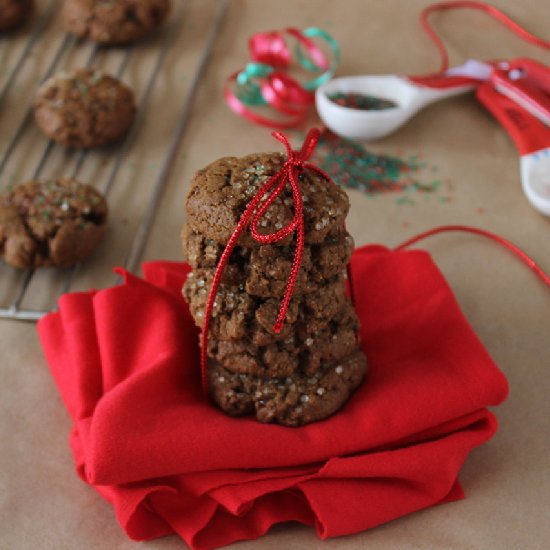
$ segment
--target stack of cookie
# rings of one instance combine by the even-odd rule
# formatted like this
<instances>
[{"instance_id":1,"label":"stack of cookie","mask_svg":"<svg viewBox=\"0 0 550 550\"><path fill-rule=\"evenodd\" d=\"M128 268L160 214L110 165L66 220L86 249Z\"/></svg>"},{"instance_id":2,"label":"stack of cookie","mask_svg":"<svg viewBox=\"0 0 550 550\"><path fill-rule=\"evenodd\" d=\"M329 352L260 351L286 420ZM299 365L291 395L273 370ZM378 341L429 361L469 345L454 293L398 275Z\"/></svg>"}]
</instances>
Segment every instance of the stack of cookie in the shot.
<instances>
[{"instance_id":1,"label":"stack of cookie","mask_svg":"<svg viewBox=\"0 0 550 550\"><path fill-rule=\"evenodd\" d=\"M255 414L259 421L297 426L325 418L340 408L363 379L367 362L358 344L358 320L346 291L345 269L353 249L353 241L343 225L349 208L348 198L342 190L313 171L305 170L300 177L300 187L304 203L305 247L299 276L282 331L277 334L273 329L290 272L295 249L292 235L274 245L259 245L248 231L242 235L227 265L217 294L208 336L208 384L213 400L226 413L233 415ZM246 206L264 182L280 170L285 160L282 154L253 154L243 158L222 158L195 174L187 200L188 221L183 231L184 253L193 270L183 288L196 324L202 328L208 294L220 257ZM291 191L288 185L270 207L259 225L260 234L272 234L290 222L294 214Z\"/></svg>"}]
</instances>

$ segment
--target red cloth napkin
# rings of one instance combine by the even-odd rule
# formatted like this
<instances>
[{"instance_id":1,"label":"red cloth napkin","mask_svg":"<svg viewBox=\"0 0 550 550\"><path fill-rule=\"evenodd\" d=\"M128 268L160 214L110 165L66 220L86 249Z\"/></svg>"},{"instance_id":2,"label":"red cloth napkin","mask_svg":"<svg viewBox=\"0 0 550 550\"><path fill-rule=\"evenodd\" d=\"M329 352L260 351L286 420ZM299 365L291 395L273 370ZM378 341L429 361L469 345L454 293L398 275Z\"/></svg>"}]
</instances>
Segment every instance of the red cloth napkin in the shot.
<instances>
[{"instance_id":1,"label":"red cloth napkin","mask_svg":"<svg viewBox=\"0 0 550 550\"><path fill-rule=\"evenodd\" d=\"M426 507L464 497L456 476L469 452L495 434L496 419L485 407L501 403L507 394L507 383L464 318L444 278L425 251L392 252L376 245L357 249L352 260L356 305L362 324L362 341L371 366L367 380L341 412L329 419L297 429L260 424L249 418L229 418L212 406L201 392L198 360L197 333L180 291L188 266L169 262L146 263L144 280L125 272L125 284L105 290L62 296L58 312L47 315L39 324L39 331L49 366L74 424L70 439L79 475L113 505L120 524L131 538L142 540L177 532L191 548L206 549L261 536L275 523L293 520L315 527L321 539L357 532Z\"/></svg>"}]
</instances>

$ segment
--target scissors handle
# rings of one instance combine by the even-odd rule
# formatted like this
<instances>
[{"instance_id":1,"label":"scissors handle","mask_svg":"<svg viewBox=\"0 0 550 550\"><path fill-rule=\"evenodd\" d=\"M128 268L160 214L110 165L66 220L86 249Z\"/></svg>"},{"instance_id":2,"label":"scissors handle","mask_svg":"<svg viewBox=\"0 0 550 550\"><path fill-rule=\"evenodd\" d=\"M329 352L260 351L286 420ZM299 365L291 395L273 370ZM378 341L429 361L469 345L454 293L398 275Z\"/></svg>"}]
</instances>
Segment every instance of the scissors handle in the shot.
<instances>
[{"instance_id":1,"label":"scissors handle","mask_svg":"<svg viewBox=\"0 0 550 550\"><path fill-rule=\"evenodd\" d=\"M529 81L540 90L550 95L550 67L530 58L519 58L514 60L510 61L509 71L519 71L524 80L525 79Z\"/></svg>"},{"instance_id":2,"label":"scissors handle","mask_svg":"<svg viewBox=\"0 0 550 550\"><path fill-rule=\"evenodd\" d=\"M531 59L517 59L508 63L497 65L492 73L491 80L497 90L515 102L550 127L550 68Z\"/></svg>"},{"instance_id":3,"label":"scissors handle","mask_svg":"<svg viewBox=\"0 0 550 550\"><path fill-rule=\"evenodd\" d=\"M495 117L505 129L514 141L521 155L526 155L545 148L550 147L550 129L537 118L522 108L514 101L496 90L489 81L480 85L477 89L476 95L479 100Z\"/></svg>"}]
</instances>

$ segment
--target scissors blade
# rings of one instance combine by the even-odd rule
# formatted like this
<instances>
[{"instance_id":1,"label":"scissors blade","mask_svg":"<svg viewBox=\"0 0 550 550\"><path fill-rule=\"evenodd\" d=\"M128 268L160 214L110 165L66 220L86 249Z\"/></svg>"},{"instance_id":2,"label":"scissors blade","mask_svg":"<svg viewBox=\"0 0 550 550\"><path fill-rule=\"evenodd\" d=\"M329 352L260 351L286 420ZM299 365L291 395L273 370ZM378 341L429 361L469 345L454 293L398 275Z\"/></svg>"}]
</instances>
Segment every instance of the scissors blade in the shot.
<instances>
[{"instance_id":1,"label":"scissors blade","mask_svg":"<svg viewBox=\"0 0 550 550\"><path fill-rule=\"evenodd\" d=\"M488 63L473 59L469 59L464 64L450 68L444 73L449 76L461 76L470 78L481 81L486 81L490 79L493 71L493 66Z\"/></svg>"}]
</instances>

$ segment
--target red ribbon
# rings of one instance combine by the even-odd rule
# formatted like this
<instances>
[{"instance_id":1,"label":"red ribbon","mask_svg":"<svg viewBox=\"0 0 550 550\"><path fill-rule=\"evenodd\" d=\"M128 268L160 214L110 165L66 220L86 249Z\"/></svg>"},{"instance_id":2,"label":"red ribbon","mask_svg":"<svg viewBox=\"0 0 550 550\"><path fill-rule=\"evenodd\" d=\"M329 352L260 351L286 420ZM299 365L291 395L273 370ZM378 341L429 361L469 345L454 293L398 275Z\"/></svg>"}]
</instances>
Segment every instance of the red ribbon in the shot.
<instances>
[{"instance_id":1,"label":"red ribbon","mask_svg":"<svg viewBox=\"0 0 550 550\"><path fill-rule=\"evenodd\" d=\"M423 9L420 16L421 23L425 31L436 46L439 52L441 60L440 72L444 72L448 69L449 63L448 55L444 44L431 25L429 21L429 17L432 13L460 8L473 9L485 12L492 17L500 22L506 27L523 40L546 49L550 49L550 41L545 40L529 32L497 8L484 2L472 0L452 0L432 4Z\"/></svg>"},{"instance_id":2,"label":"red ribbon","mask_svg":"<svg viewBox=\"0 0 550 550\"><path fill-rule=\"evenodd\" d=\"M307 105L314 101L314 96L305 90L293 79L283 73L275 72L268 76L267 80L262 83L262 94L269 104L279 111L290 116L285 119L273 119L265 117L248 108L231 90L231 86L237 79L239 72L234 72L227 81L224 90L224 96L229 107L237 114L257 124L271 128L276 127L283 129L295 127L301 123L307 114ZM293 106L287 106L290 100Z\"/></svg>"},{"instance_id":3,"label":"red ribbon","mask_svg":"<svg viewBox=\"0 0 550 550\"><path fill-rule=\"evenodd\" d=\"M285 69L291 64L291 55L284 37L284 32L294 37L304 48L315 65L320 69L327 70L330 64L321 49L317 47L314 41L305 36L299 29L290 27L280 31L274 31L254 34L249 40L249 48L251 57L254 61L264 63L279 69Z\"/></svg>"},{"instance_id":4,"label":"red ribbon","mask_svg":"<svg viewBox=\"0 0 550 550\"><path fill-rule=\"evenodd\" d=\"M294 290L301 264L304 246L304 232L303 203L298 178L306 168L316 172L328 181L332 180L323 170L307 162L316 147L320 134L319 129L311 129L307 135L301 149L297 151L293 150L286 136L276 131L271 134L286 146L287 158L280 171L271 177L257 192L244 211L222 254L216 269L208 297L204 314L204 321L201 339L201 377L203 390L207 393L207 348L208 336L214 303L225 268L240 237L250 223L250 230L253 238L260 244L272 244L283 240L296 231L296 242L294 258L277 319L273 329L278 334L282 329ZM291 186L294 211L293 219L284 227L274 233L263 235L258 232L258 225L271 205L285 188L288 182Z\"/></svg>"},{"instance_id":5,"label":"red ribbon","mask_svg":"<svg viewBox=\"0 0 550 550\"><path fill-rule=\"evenodd\" d=\"M464 232L479 235L485 237L494 241L510 251L534 272L546 285L550 287L550 278L534 260L518 247L506 239L488 231L474 227L459 225L451 225L447 226L440 226L424 232L409 239L395 248L396 251L402 250L409 247L426 238L440 233L451 232Z\"/></svg>"},{"instance_id":6,"label":"red ribbon","mask_svg":"<svg viewBox=\"0 0 550 550\"><path fill-rule=\"evenodd\" d=\"M249 40L249 48L251 57L254 61L267 64L277 68L285 68L290 64L291 54L287 46L286 42L282 33L278 31L259 33L254 34Z\"/></svg>"},{"instance_id":7,"label":"red ribbon","mask_svg":"<svg viewBox=\"0 0 550 550\"><path fill-rule=\"evenodd\" d=\"M307 106L314 101L314 95L301 87L297 81L284 73L274 72L266 77L266 79L261 83L262 94L267 103L276 109L287 114L302 114L306 112Z\"/></svg>"}]
</instances>

